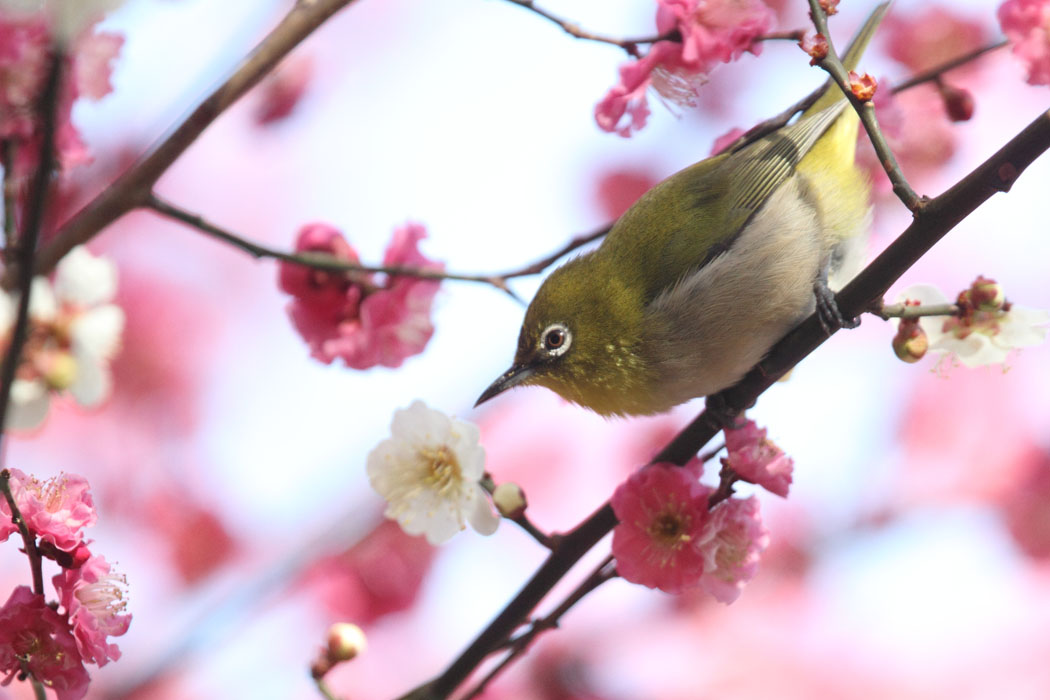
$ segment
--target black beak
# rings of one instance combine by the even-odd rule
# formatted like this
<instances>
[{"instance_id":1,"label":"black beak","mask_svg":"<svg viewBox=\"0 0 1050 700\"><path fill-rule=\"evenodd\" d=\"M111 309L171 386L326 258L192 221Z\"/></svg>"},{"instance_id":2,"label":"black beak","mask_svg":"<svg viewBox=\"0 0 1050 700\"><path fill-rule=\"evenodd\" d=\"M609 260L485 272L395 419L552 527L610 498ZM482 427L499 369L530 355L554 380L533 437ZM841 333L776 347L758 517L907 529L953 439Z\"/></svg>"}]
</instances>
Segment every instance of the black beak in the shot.
<instances>
[{"instance_id":1,"label":"black beak","mask_svg":"<svg viewBox=\"0 0 1050 700\"><path fill-rule=\"evenodd\" d=\"M476 407L501 393L522 383L534 374L533 367L516 364L493 382L481 395L475 404Z\"/></svg>"}]
</instances>

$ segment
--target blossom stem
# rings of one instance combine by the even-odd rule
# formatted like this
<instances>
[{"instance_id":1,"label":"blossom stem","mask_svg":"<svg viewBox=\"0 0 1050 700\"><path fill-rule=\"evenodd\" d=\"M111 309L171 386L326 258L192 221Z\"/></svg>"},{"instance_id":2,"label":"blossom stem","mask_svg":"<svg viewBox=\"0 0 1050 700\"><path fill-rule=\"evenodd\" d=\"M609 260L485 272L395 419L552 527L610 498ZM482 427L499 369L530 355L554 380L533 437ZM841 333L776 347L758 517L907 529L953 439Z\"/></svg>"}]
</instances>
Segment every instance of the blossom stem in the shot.
<instances>
[{"instance_id":1,"label":"blossom stem","mask_svg":"<svg viewBox=\"0 0 1050 700\"><path fill-rule=\"evenodd\" d=\"M525 653L534 640L543 632L557 627L561 617L585 596L607 581L617 576L612 555L608 555L579 586L575 589L548 615L532 622L527 631L509 641L510 652L473 688L464 695L462 700L470 700L481 695L489 684L508 667Z\"/></svg>"},{"instance_id":2,"label":"blossom stem","mask_svg":"<svg viewBox=\"0 0 1050 700\"><path fill-rule=\"evenodd\" d=\"M976 59L985 54L1008 45L1008 40L1002 40L983 46L933 67L916 75L901 83L893 86L893 92L898 93L928 82L939 80L944 74Z\"/></svg>"},{"instance_id":3,"label":"blossom stem","mask_svg":"<svg viewBox=\"0 0 1050 700\"><path fill-rule=\"evenodd\" d=\"M880 306L871 312L885 320L892 318L909 319L931 316L958 316L961 308L954 304L921 305L895 304L887 306Z\"/></svg>"},{"instance_id":4,"label":"blossom stem","mask_svg":"<svg viewBox=\"0 0 1050 700\"><path fill-rule=\"evenodd\" d=\"M923 207L926 200L918 196L908 183L878 125L872 100L859 100L851 90L849 76L833 45L827 23L827 16L820 4L819 0L809 0L812 19L817 32L827 38L827 55L815 63L828 73L839 86L857 113L867 133L882 166L890 180L894 192L906 207L914 214Z\"/></svg>"},{"instance_id":5,"label":"blossom stem","mask_svg":"<svg viewBox=\"0 0 1050 700\"><path fill-rule=\"evenodd\" d=\"M19 271L19 290L20 294L16 319L9 344L0 369L0 460L3 455L3 439L11 390L29 332L29 307L32 278L33 259L42 222L55 158L55 145L56 115L60 83L64 58L62 51L56 45L51 48L46 80L38 98L37 109L39 122L41 126L41 142L38 163L29 190L22 231L8 260L12 260Z\"/></svg>"},{"instance_id":6,"label":"blossom stem","mask_svg":"<svg viewBox=\"0 0 1050 700\"><path fill-rule=\"evenodd\" d=\"M297 3L274 28L242 61L230 76L135 164L61 226L49 244L43 248L36 259L36 274L46 274L75 246L86 242L128 212L146 205L155 184L170 167L220 115L268 74L290 52L327 20L355 0L315 0ZM3 286L10 289L14 284L14 279L5 271Z\"/></svg>"},{"instance_id":7,"label":"blossom stem","mask_svg":"<svg viewBox=\"0 0 1050 700\"><path fill-rule=\"evenodd\" d=\"M567 33L576 38L614 45L620 47L632 56L638 56L637 45L642 44L651 44L658 41L672 39L677 36L677 31L662 35L634 38L619 38L590 32L583 29L575 23L555 15L544 9L537 6L533 0L508 0L508 2L531 11L561 27Z\"/></svg>"},{"instance_id":8,"label":"blossom stem","mask_svg":"<svg viewBox=\"0 0 1050 700\"><path fill-rule=\"evenodd\" d=\"M44 595L42 567L42 560L36 545L35 537L31 534L17 505L10 487L10 472L4 468L0 473L0 490L11 512L11 520L17 526L22 537L24 550L29 560L33 582L33 590L36 595Z\"/></svg>"},{"instance_id":9,"label":"blossom stem","mask_svg":"<svg viewBox=\"0 0 1050 700\"><path fill-rule=\"evenodd\" d=\"M176 220L241 250L258 259L269 258L317 269L364 273L378 273L428 279L474 282L487 284L506 293L518 301L522 301L507 284L507 280L541 272L566 254L603 236L610 230L611 224L603 227L594 232L577 236L556 252L536 262L521 268L498 274L462 274L411 266L369 266L338 259L331 256L305 253L295 254L284 252L249 240L163 199L152 192L144 203L145 207L163 216ZM356 280L361 284L368 284L363 280Z\"/></svg>"}]
</instances>

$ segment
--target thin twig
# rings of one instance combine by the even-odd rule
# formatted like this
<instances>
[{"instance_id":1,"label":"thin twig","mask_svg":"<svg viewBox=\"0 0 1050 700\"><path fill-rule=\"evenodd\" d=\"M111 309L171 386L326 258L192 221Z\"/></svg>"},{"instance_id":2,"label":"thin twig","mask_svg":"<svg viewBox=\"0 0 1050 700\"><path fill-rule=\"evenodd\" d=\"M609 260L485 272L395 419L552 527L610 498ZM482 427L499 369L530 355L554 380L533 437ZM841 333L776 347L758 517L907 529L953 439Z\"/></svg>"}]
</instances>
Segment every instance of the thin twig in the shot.
<instances>
[{"instance_id":1,"label":"thin twig","mask_svg":"<svg viewBox=\"0 0 1050 700\"><path fill-rule=\"evenodd\" d=\"M126 213L145 205L156 182L217 118L272 70L286 55L329 18L355 0L315 0L297 3L277 25L242 61L230 76L165 137L121 176L61 226L51 241L38 255L35 268L38 275L47 273L76 245L83 244ZM9 289L15 282L6 270L2 286Z\"/></svg>"},{"instance_id":2,"label":"thin twig","mask_svg":"<svg viewBox=\"0 0 1050 700\"><path fill-rule=\"evenodd\" d=\"M1008 41L1004 39L994 43L981 47L924 71L893 87L892 93L896 94L924 83L938 80L946 73L974 60L980 56L1008 45Z\"/></svg>"},{"instance_id":3,"label":"thin twig","mask_svg":"<svg viewBox=\"0 0 1050 700\"><path fill-rule=\"evenodd\" d=\"M24 550L30 562L33 584L33 592L38 595L44 595L44 589L41 556L37 548L35 536L29 530L21 513L16 504L10 485L11 472L4 468L0 473L0 492L7 503L11 513L11 522L17 526L23 541Z\"/></svg>"},{"instance_id":4,"label":"thin twig","mask_svg":"<svg viewBox=\"0 0 1050 700\"><path fill-rule=\"evenodd\" d=\"M511 650L477 685L463 696L462 700L471 700L481 695L489 684L527 650L532 643L541 633L557 627L561 618L577 603L594 590L607 581L617 576L612 555L608 555L582 583L567 596L557 608L544 618L534 621L527 631L514 639Z\"/></svg>"},{"instance_id":5,"label":"thin twig","mask_svg":"<svg viewBox=\"0 0 1050 700\"><path fill-rule=\"evenodd\" d=\"M536 526L527 516L524 512L523 512L509 519L514 522L539 543L546 548L552 550L556 547L557 539L545 533Z\"/></svg>"},{"instance_id":6,"label":"thin twig","mask_svg":"<svg viewBox=\"0 0 1050 700\"><path fill-rule=\"evenodd\" d=\"M47 75L41 94L38 99L37 112L41 133L41 142L37 168L30 186L21 234L18 238L13 257L7 260L8 269L15 267L20 271L19 300L16 320L0 373L0 456L3 455L3 439L12 388L21 359L22 351L28 338L30 293L32 277L27 271L32 270L34 254L43 218L55 157L56 108L64 57L61 49L57 45L52 48Z\"/></svg>"},{"instance_id":7,"label":"thin twig","mask_svg":"<svg viewBox=\"0 0 1050 700\"><path fill-rule=\"evenodd\" d=\"M827 17L818 0L809 0L811 15L816 31L827 39L827 55L815 63L828 73L840 87L852 106L856 110L880 161L891 182L894 192L911 212L916 213L923 205L924 199L919 197L909 185L879 127L871 100L861 101L853 94L848 73L835 50L827 24Z\"/></svg>"},{"instance_id":8,"label":"thin twig","mask_svg":"<svg viewBox=\"0 0 1050 700\"><path fill-rule=\"evenodd\" d=\"M621 38L595 33L582 29L578 24L555 15L544 9L537 6L533 0L506 0L510 3L531 11L561 27L565 32L576 38L591 41L614 45L621 48L631 55L637 57L638 53L637 46L641 44L650 44L664 40L672 40L681 36L676 31L661 35L636 38Z\"/></svg>"},{"instance_id":9,"label":"thin twig","mask_svg":"<svg viewBox=\"0 0 1050 700\"><path fill-rule=\"evenodd\" d=\"M341 700L329 687L323 678L315 678L315 683L318 690L326 700Z\"/></svg>"},{"instance_id":10,"label":"thin twig","mask_svg":"<svg viewBox=\"0 0 1050 700\"><path fill-rule=\"evenodd\" d=\"M506 283L510 279L540 273L566 254L603 236L610 230L611 224L591 233L575 237L556 252L522 268L496 274L472 274L454 273L414 266L369 266L338 259L329 255L313 253L292 254L256 243L208 221L198 214L187 211L151 193L145 203L145 207L157 213L185 224L241 250L258 259L270 258L315 269L362 273L376 273L406 276L427 279L462 281L488 284L506 293L516 300L522 301ZM357 280L362 284L368 284L367 280Z\"/></svg>"},{"instance_id":11,"label":"thin twig","mask_svg":"<svg viewBox=\"0 0 1050 700\"><path fill-rule=\"evenodd\" d=\"M956 304L945 303L947 304L925 305L897 304L886 306L882 306L878 309L871 312L887 321L891 318L910 319L932 316L958 316L961 310Z\"/></svg>"},{"instance_id":12,"label":"thin twig","mask_svg":"<svg viewBox=\"0 0 1050 700\"><path fill-rule=\"evenodd\" d=\"M911 225L870 264L836 295L836 304L845 317L854 317L864 312L948 232L997 192L1006 192L1026 168L1050 147L1050 111L1045 111L990 158L945 193L931 200L916 213ZM449 666L440 676L405 697L414 700L436 700L447 698L493 650L499 648L570 569L588 551L618 523L607 502L560 540L558 545L523 588ZM740 412L755 403L758 397L784 374L826 341L829 336L815 312L777 343L766 358L734 386L719 393L721 403ZM652 461L684 464L721 430L720 422L704 411L674 437Z\"/></svg>"}]
</instances>

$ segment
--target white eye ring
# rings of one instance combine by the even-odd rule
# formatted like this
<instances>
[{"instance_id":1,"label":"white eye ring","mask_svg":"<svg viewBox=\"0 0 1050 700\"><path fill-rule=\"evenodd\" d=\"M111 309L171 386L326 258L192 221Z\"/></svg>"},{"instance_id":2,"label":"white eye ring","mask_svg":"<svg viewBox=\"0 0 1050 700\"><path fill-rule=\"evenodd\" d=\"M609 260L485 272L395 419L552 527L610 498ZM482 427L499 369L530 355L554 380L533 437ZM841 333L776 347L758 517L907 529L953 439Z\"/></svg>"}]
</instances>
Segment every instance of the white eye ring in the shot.
<instances>
[{"instance_id":1,"label":"white eye ring","mask_svg":"<svg viewBox=\"0 0 1050 700\"><path fill-rule=\"evenodd\" d=\"M564 324L556 323L547 327L541 335L541 342L543 350L551 357L557 357L563 355L570 348L572 341L572 334Z\"/></svg>"}]
</instances>

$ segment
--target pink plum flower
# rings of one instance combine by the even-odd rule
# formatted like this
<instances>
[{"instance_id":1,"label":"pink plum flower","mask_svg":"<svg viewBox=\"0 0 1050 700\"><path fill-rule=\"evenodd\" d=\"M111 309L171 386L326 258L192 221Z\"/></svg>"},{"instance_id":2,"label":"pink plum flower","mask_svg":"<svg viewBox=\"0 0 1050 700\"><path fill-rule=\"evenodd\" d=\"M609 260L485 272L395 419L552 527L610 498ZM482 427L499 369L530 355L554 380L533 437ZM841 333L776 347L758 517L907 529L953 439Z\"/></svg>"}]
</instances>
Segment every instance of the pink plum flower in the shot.
<instances>
[{"instance_id":1,"label":"pink plum flower","mask_svg":"<svg viewBox=\"0 0 1050 700\"><path fill-rule=\"evenodd\" d=\"M763 526L759 514L758 500L753 496L747 499L730 498L716 506L711 512L711 521L708 527L715 533L705 541L702 550L708 562L700 579L700 586L719 601L728 604L736 600L745 585L756 573L760 556L769 544L768 533Z\"/></svg>"},{"instance_id":2,"label":"pink plum flower","mask_svg":"<svg viewBox=\"0 0 1050 700\"><path fill-rule=\"evenodd\" d=\"M982 18L971 18L959 13L951 2L940 5L931 5L915 11L910 15L895 10L887 16L880 31L880 36L886 36L886 48L889 55L904 65L914 74L945 63L980 47L989 41L988 31ZM962 71L972 70L972 66L963 66Z\"/></svg>"},{"instance_id":3,"label":"pink plum flower","mask_svg":"<svg viewBox=\"0 0 1050 700\"><path fill-rule=\"evenodd\" d=\"M722 459L722 463L732 469L745 481L759 485L771 492L782 497L787 497L792 480L793 462L780 448L767 438L767 430L758 428L753 421L748 420L740 429L725 429L725 439L728 456Z\"/></svg>"},{"instance_id":4,"label":"pink plum flower","mask_svg":"<svg viewBox=\"0 0 1050 700\"><path fill-rule=\"evenodd\" d=\"M126 607L124 596L126 581L125 576L112 573L110 564L102 556L92 556L78 568L64 570L53 578L53 583L59 595L59 602L71 626L81 658L102 667L110 660L120 659L120 651L116 644L108 644L107 637L121 636L127 632L131 621L131 615L123 613Z\"/></svg>"},{"instance_id":5,"label":"pink plum flower","mask_svg":"<svg viewBox=\"0 0 1050 700\"><path fill-rule=\"evenodd\" d=\"M43 482L16 469L10 469L12 477L10 482L12 494L27 526L31 533L64 552L73 552L83 541L82 528L95 524L96 514L88 483L83 477L73 474L63 474ZM0 500L0 542L17 530L11 523L11 513L5 499Z\"/></svg>"},{"instance_id":6,"label":"pink plum flower","mask_svg":"<svg viewBox=\"0 0 1050 700\"><path fill-rule=\"evenodd\" d=\"M19 185L35 169L40 134L35 105L46 76L52 29L69 36L72 41L64 72L65 78L59 103L55 138L59 162L65 170L91 161L87 149L71 120L72 105L80 95L96 101L112 91L110 81L111 65L123 43L123 37L112 33L83 31L87 20L78 9L91 10L92 19L97 19L103 9L98 2L53 3L59 9L55 17L49 18L39 12L29 13L0 10L0 138L8 141L15 147L14 174Z\"/></svg>"},{"instance_id":7,"label":"pink plum flower","mask_svg":"<svg viewBox=\"0 0 1050 700\"><path fill-rule=\"evenodd\" d=\"M595 117L600 129L626 137L644 126L649 114L646 93L651 86L661 98L674 104L691 106L697 91L717 65L738 59L745 52L760 53L761 47L753 41L769 30L774 18L774 12L761 0L658 0L657 29L661 35L677 31L681 41L664 40L654 43L646 55L620 67L620 83L611 89L595 108Z\"/></svg>"},{"instance_id":8,"label":"pink plum flower","mask_svg":"<svg viewBox=\"0 0 1050 700\"><path fill-rule=\"evenodd\" d=\"M33 677L56 693L58 700L78 700L86 694L90 679L84 667L74 638L64 617L48 606L43 596L35 595L27 586L18 586L0 611L0 673L7 674L1 685L6 685L23 670L23 662Z\"/></svg>"},{"instance_id":9,"label":"pink plum flower","mask_svg":"<svg viewBox=\"0 0 1050 700\"><path fill-rule=\"evenodd\" d=\"M1050 0L1007 0L998 8L998 16L1002 29L1012 44L1014 54L1024 62L1028 71L1027 82L1034 85L1050 85Z\"/></svg>"},{"instance_id":10,"label":"pink plum flower","mask_svg":"<svg viewBox=\"0 0 1050 700\"><path fill-rule=\"evenodd\" d=\"M626 580L670 593L678 593L698 585L708 560L702 548L716 533L709 525L708 499L713 489L700 484L695 471L662 464L654 464L637 471L614 491L611 503L619 523L613 531L612 549L618 573Z\"/></svg>"},{"instance_id":11,"label":"pink plum flower","mask_svg":"<svg viewBox=\"0 0 1050 700\"><path fill-rule=\"evenodd\" d=\"M328 364L340 357L349 368L366 369L376 366L399 367L405 358L422 352L434 331L430 318L431 305L440 281L400 275L390 275L379 285L373 275L311 269L283 262L280 268L280 287L294 297L288 308L289 315L300 334L308 343L314 358ZM418 242L427 235L423 226L410 223L396 229L384 257L384 266L423 268L440 272L443 266L426 258L418 251ZM339 231L325 224L310 224L301 229L296 246L297 252L320 253L350 263L358 263L358 257Z\"/></svg>"}]
</instances>

